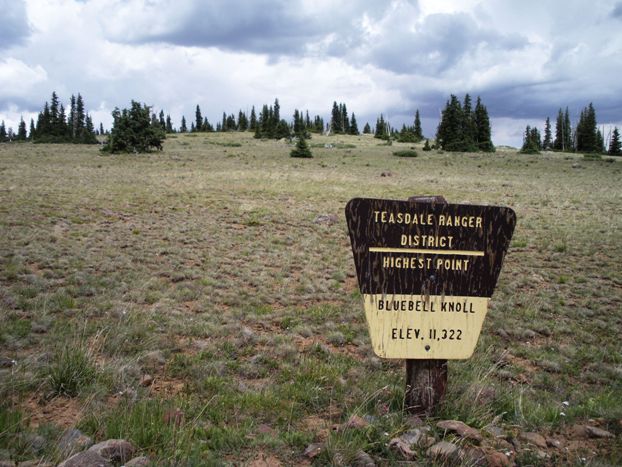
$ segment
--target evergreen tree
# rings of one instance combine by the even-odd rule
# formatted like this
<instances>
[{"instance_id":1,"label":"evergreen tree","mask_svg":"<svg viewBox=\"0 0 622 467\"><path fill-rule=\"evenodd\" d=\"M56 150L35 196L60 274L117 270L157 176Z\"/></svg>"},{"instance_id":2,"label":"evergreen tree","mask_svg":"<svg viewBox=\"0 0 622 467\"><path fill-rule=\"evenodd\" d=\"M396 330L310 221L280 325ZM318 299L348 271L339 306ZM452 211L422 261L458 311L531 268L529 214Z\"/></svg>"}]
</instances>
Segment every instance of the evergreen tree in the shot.
<instances>
[{"instance_id":1,"label":"evergreen tree","mask_svg":"<svg viewBox=\"0 0 622 467\"><path fill-rule=\"evenodd\" d=\"M195 131L200 131L202 130L203 122L203 118L201 112L200 107L197 103L195 111L195 122L194 127Z\"/></svg>"},{"instance_id":2,"label":"evergreen tree","mask_svg":"<svg viewBox=\"0 0 622 467\"><path fill-rule=\"evenodd\" d=\"M112 112L113 120L113 126L110 133L110 136L104 150L114 153L124 152L131 153L136 153L149 152L154 148L162 150L162 141L165 137L164 132L156 119L155 123L150 117L150 107L132 100L130 109L124 109L121 111L117 108ZM90 116L85 123L87 127L90 121ZM185 118L181 121L185 124Z\"/></svg>"},{"instance_id":3,"label":"evergreen tree","mask_svg":"<svg viewBox=\"0 0 622 467\"><path fill-rule=\"evenodd\" d=\"M302 135L297 135L297 141L296 146L290 153L290 157L303 158L311 158L313 157L309 147L306 141L306 138Z\"/></svg>"},{"instance_id":4,"label":"evergreen tree","mask_svg":"<svg viewBox=\"0 0 622 467\"><path fill-rule=\"evenodd\" d=\"M597 130L596 137L596 144L597 152L602 154L606 152L604 138L600 130Z\"/></svg>"},{"instance_id":5,"label":"evergreen tree","mask_svg":"<svg viewBox=\"0 0 622 467\"><path fill-rule=\"evenodd\" d=\"M331 118L330 127L331 133L338 134L344 133L343 132L342 119L342 115L338 105L336 101L334 101L332 110L331 114Z\"/></svg>"},{"instance_id":6,"label":"evergreen tree","mask_svg":"<svg viewBox=\"0 0 622 467\"><path fill-rule=\"evenodd\" d=\"M351 120L349 126L349 133L352 135L359 135L359 132L357 123L356 118L354 113L352 113L351 118Z\"/></svg>"},{"instance_id":7,"label":"evergreen tree","mask_svg":"<svg viewBox=\"0 0 622 467\"><path fill-rule=\"evenodd\" d=\"M7 142L8 140L8 136L4 121L3 119L0 123L0 143Z\"/></svg>"},{"instance_id":8,"label":"evergreen tree","mask_svg":"<svg viewBox=\"0 0 622 467\"><path fill-rule=\"evenodd\" d=\"M31 117L30 122L29 134L28 139L32 141L34 139L36 130L35 131L35 126L34 121Z\"/></svg>"},{"instance_id":9,"label":"evergreen tree","mask_svg":"<svg viewBox=\"0 0 622 467\"><path fill-rule=\"evenodd\" d=\"M474 116L476 135L475 141L478 149L484 152L494 152L495 148L492 142L491 135L491 126L486 106L482 104L480 96L478 96L475 109Z\"/></svg>"},{"instance_id":10,"label":"evergreen tree","mask_svg":"<svg viewBox=\"0 0 622 467\"><path fill-rule=\"evenodd\" d=\"M341 121L341 125L342 131L345 135L350 133L350 128L347 109L345 103L341 103L340 105Z\"/></svg>"},{"instance_id":11,"label":"evergreen tree","mask_svg":"<svg viewBox=\"0 0 622 467\"><path fill-rule=\"evenodd\" d=\"M477 132L478 130L475 117L472 110L472 104L470 95L468 93L464 96L462 111L462 125L463 141L462 143L465 151L473 152L479 150L475 143L477 139Z\"/></svg>"},{"instance_id":12,"label":"evergreen tree","mask_svg":"<svg viewBox=\"0 0 622 467\"><path fill-rule=\"evenodd\" d=\"M442 149L450 151L463 151L465 150L463 129L464 131L464 119L462 107L456 96L452 94L446 104L445 108L442 112L441 121L438 126L436 140Z\"/></svg>"},{"instance_id":13,"label":"evergreen tree","mask_svg":"<svg viewBox=\"0 0 622 467\"><path fill-rule=\"evenodd\" d=\"M594 153L601 152L602 148L602 144L599 144L597 133L597 126L595 110L591 102L587 107L582 110L576 130L576 150L581 152L590 153Z\"/></svg>"},{"instance_id":14,"label":"evergreen tree","mask_svg":"<svg viewBox=\"0 0 622 467\"><path fill-rule=\"evenodd\" d=\"M552 144L553 146L552 139L551 126L549 117L547 117L545 122L544 135L544 139L542 145L543 150L548 150L552 149Z\"/></svg>"},{"instance_id":15,"label":"evergreen tree","mask_svg":"<svg viewBox=\"0 0 622 467\"><path fill-rule=\"evenodd\" d=\"M250 118L249 130L254 131L256 130L257 126L257 118L254 105L252 106Z\"/></svg>"},{"instance_id":16,"label":"evergreen tree","mask_svg":"<svg viewBox=\"0 0 622 467\"><path fill-rule=\"evenodd\" d=\"M567 106L564 115L564 151L574 151L573 137L572 128L570 120L568 107Z\"/></svg>"},{"instance_id":17,"label":"evergreen tree","mask_svg":"<svg viewBox=\"0 0 622 467\"><path fill-rule=\"evenodd\" d=\"M431 151L432 148L431 147L429 143L429 139L426 139L425 143L423 147L423 151Z\"/></svg>"},{"instance_id":18,"label":"evergreen tree","mask_svg":"<svg viewBox=\"0 0 622 467\"><path fill-rule=\"evenodd\" d=\"M187 131L187 126L185 116L182 116L180 128L180 132L182 133L186 133Z\"/></svg>"},{"instance_id":19,"label":"evergreen tree","mask_svg":"<svg viewBox=\"0 0 622 467\"><path fill-rule=\"evenodd\" d=\"M238 114L238 130L241 131L247 131L249 124L248 119L245 113L240 110Z\"/></svg>"},{"instance_id":20,"label":"evergreen tree","mask_svg":"<svg viewBox=\"0 0 622 467\"><path fill-rule=\"evenodd\" d=\"M85 129L86 121L86 114L84 102L82 97L79 93L76 100L76 121L77 119L76 128L77 132L75 137L79 137L81 130Z\"/></svg>"},{"instance_id":21,"label":"evergreen tree","mask_svg":"<svg viewBox=\"0 0 622 467\"><path fill-rule=\"evenodd\" d=\"M530 154L538 154L542 146L541 137L539 131L536 127L532 128L528 125L527 126L524 134L523 145L520 152Z\"/></svg>"},{"instance_id":22,"label":"evergreen tree","mask_svg":"<svg viewBox=\"0 0 622 467\"><path fill-rule=\"evenodd\" d=\"M166 128L166 133L173 133L174 131L174 129L172 125L172 121L170 116L171 115L167 114L166 119L165 130Z\"/></svg>"},{"instance_id":23,"label":"evergreen tree","mask_svg":"<svg viewBox=\"0 0 622 467\"><path fill-rule=\"evenodd\" d=\"M614 127L609 145L608 154L615 156L619 156L622 155L622 143L620 139L620 134L618 128ZM1 131L2 127L0 127L0 138L1 136Z\"/></svg>"},{"instance_id":24,"label":"evergreen tree","mask_svg":"<svg viewBox=\"0 0 622 467\"><path fill-rule=\"evenodd\" d=\"M20 121L18 127L18 131L16 136L16 140L19 141L26 141L27 139L27 131L26 124L23 118L24 117L20 117Z\"/></svg>"},{"instance_id":25,"label":"evergreen tree","mask_svg":"<svg viewBox=\"0 0 622 467\"><path fill-rule=\"evenodd\" d=\"M324 130L324 120L318 115L316 115L314 120L313 129L316 132L321 134Z\"/></svg>"},{"instance_id":26,"label":"evergreen tree","mask_svg":"<svg viewBox=\"0 0 622 467\"><path fill-rule=\"evenodd\" d=\"M417 109L415 114L414 127L413 131L415 139L415 142L419 142L423 140L423 136L420 117L419 110Z\"/></svg>"},{"instance_id":27,"label":"evergreen tree","mask_svg":"<svg viewBox=\"0 0 622 467\"><path fill-rule=\"evenodd\" d=\"M371 128L368 122L366 122L366 123L363 130L363 134L370 134L371 132Z\"/></svg>"},{"instance_id":28,"label":"evergreen tree","mask_svg":"<svg viewBox=\"0 0 622 467\"><path fill-rule=\"evenodd\" d=\"M383 139L389 139L390 135L390 130L389 132L388 126L384 119L383 115L382 113L378 119L377 119L374 137L376 138Z\"/></svg>"}]
</instances>

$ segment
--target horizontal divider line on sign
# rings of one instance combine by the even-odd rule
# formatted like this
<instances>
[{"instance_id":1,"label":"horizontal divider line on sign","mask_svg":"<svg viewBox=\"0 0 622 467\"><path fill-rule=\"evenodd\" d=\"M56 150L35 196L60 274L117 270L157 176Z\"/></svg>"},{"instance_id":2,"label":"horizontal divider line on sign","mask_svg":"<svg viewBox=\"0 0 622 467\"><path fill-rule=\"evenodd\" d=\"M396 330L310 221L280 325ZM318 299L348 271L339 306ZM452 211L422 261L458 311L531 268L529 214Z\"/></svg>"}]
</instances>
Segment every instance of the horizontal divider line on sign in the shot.
<instances>
[{"instance_id":1,"label":"horizontal divider line on sign","mask_svg":"<svg viewBox=\"0 0 622 467\"><path fill-rule=\"evenodd\" d=\"M368 252L387 253L395 253L418 254L427 254L450 255L473 256L485 256L483 251L455 250L429 249L396 248L382 247L370 247Z\"/></svg>"}]
</instances>

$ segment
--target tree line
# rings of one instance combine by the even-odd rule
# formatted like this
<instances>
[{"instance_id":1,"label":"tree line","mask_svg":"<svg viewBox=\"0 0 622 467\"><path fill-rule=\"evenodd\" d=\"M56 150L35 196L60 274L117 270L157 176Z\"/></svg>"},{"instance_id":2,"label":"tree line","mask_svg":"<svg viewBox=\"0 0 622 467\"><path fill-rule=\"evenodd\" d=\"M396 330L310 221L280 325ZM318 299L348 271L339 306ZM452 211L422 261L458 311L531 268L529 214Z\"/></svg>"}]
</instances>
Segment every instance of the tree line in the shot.
<instances>
[{"instance_id":1,"label":"tree line","mask_svg":"<svg viewBox=\"0 0 622 467\"><path fill-rule=\"evenodd\" d=\"M568 107L563 111L559 109L555 124L555 134L553 135L549 116L545 119L543 136L538 128L527 125L523 137L522 153L529 153L536 154L543 150L548 151L576 152L602 154L607 153L611 155L622 155L622 145L618 128L614 127L606 146L604 134L598 128L595 108L591 103L581 111L578 121L574 129L571 124Z\"/></svg>"}]
</instances>

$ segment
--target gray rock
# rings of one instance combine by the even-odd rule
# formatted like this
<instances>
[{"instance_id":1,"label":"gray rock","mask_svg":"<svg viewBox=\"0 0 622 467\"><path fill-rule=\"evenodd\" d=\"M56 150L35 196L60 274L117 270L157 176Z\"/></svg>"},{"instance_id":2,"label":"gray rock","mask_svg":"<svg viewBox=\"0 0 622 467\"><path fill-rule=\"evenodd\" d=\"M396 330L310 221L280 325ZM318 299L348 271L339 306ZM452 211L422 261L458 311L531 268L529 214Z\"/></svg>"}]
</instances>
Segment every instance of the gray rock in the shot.
<instances>
[{"instance_id":1,"label":"gray rock","mask_svg":"<svg viewBox=\"0 0 622 467\"><path fill-rule=\"evenodd\" d=\"M0 357L0 368L10 368L16 365L17 363L15 360L7 357Z\"/></svg>"},{"instance_id":2,"label":"gray rock","mask_svg":"<svg viewBox=\"0 0 622 467\"><path fill-rule=\"evenodd\" d=\"M134 446L126 440L118 439L110 439L103 442L95 444L89 448L89 451L97 453L103 458L115 463L124 462L132 458L135 450Z\"/></svg>"},{"instance_id":3,"label":"gray rock","mask_svg":"<svg viewBox=\"0 0 622 467\"><path fill-rule=\"evenodd\" d=\"M34 433L21 433L19 436L21 443L30 447L31 451L36 454L40 453L45 447L46 443L46 439L43 437Z\"/></svg>"},{"instance_id":4,"label":"gray rock","mask_svg":"<svg viewBox=\"0 0 622 467\"><path fill-rule=\"evenodd\" d=\"M314 221L315 224L321 224L332 225L338 222L339 222L339 218L335 215L334 214L331 214L327 215L317 215Z\"/></svg>"},{"instance_id":5,"label":"gray rock","mask_svg":"<svg viewBox=\"0 0 622 467\"><path fill-rule=\"evenodd\" d=\"M482 436L478 430L471 427L460 421L452 420L446 420L437 422L436 426L441 429L448 431L453 432L464 438L471 439L478 442L482 441Z\"/></svg>"},{"instance_id":6,"label":"gray rock","mask_svg":"<svg viewBox=\"0 0 622 467\"><path fill-rule=\"evenodd\" d=\"M366 452L362 451L358 451L355 456L352 463L353 467L375 467L376 464L372 457L367 454Z\"/></svg>"},{"instance_id":7,"label":"gray rock","mask_svg":"<svg viewBox=\"0 0 622 467\"><path fill-rule=\"evenodd\" d=\"M520 434L520 439L526 442L541 448L545 449L547 446L546 439L541 435L537 433L533 432L524 432Z\"/></svg>"},{"instance_id":8,"label":"gray rock","mask_svg":"<svg viewBox=\"0 0 622 467\"><path fill-rule=\"evenodd\" d=\"M307 446L307 447L304 452L303 455L308 458L312 459L316 457L323 451L325 447L324 444L320 443L314 443Z\"/></svg>"},{"instance_id":9,"label":"gray rock","mask_svg":"<svg viewBox=\"0 0 622 467\"><path fill-rule=\"evenodd\" d=\"M585 429L588 435L589 436L593 438L614 438L614 435L606 430L591 426L586 426Z\"/></svg>"},{"instance_id":10,"label":"gray rock","mask_svg":"<svg viewBox=\"0 0 622 467\"><path fill-rule=\"evenodd\" d=\"M141 378L139 382L139 385L142 387L147 387L152 385L154 381L154 379L151 375L147 374L144 374Z\"/></svg>"},{"instance_id":11,"label":"gray rock","mask_svg":"<svg viewBox=\"0 0 622 467\"><path fill-rule=\"evenodd\" d=\"M448 442L444 441L440 441L432 446L427 450L426 455L431 458L443 461L449 463L457 463L460 458L460 448L455 444Z\"/></svg>"},{"instance_id":12,"label":"gray rock","mask_svg":"<svg viewBox=\"0 0 622 467\"><path fill-rule=\"evenodd\" d=\"M87 449L94 444L93 440L76 428L70 428L64 432L58 444L58 448L62 456L67 457L73 454Z\"/></svg>"},{"instance_id":13,"label":"gray rock","mask_svg":"<svg viewBox=\"0 0 622 467\"><path fill-rule=\"evenodd\" d=\"M125 467L146 467L152 464L148 457L143 456L141 457L137 457L125 463Z\"/></svg>"},{"instance_id":14,"label":"gray rock","mask_svg":"<svg viewBox=\"0 0 622 467\"><path fill-rule=\"evenodd\" d=\"M434 444L435 440L433 437L429 436L429 428L427 427L418 428L412 429L402 434L399 438L405 442L409 446L423 447L427 448Z\"/></svg>"},{"instance_id":15,"label":"gray rock","mask_svg":"<svg viewBox=\"0 0 622 467\"><path fill-rule=\"evenodd\" d=\"M88 450L76 454L58 465L58 467L112 467L112 464L97 453L93 451Z\"/></svg>"},{"instance_id":16,"label":"gray rock","mask_svg":"<svg viewBox=\"0 0 622 467\"><path fill-rule=\"evenodd\" d=\"M416 452L412 450L409 444L401 438L392 438L389 443L389 448L397 453L407 461L414 460L416 456Z\"/></svg>"}]
</instances>

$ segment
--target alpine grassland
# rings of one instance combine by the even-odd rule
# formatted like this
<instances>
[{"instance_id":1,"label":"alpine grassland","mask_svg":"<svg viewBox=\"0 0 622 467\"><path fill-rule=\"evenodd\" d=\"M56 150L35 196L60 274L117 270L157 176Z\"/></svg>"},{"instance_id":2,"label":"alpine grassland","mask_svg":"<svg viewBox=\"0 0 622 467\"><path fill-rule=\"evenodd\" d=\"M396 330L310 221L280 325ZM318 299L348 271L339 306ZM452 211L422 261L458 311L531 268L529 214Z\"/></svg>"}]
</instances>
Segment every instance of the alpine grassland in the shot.
<instances>
[{"instance_id":1,"label":"alpine grassland","mask_svg":"<svg viewBox=\"0 0 622 467\"><path fill-rule=\"evenodd\" d=\"M493 153L463 153L423 150L424 142L387 144L369 135L311 136L312 159L290 157L293 143L255 138L251 132L169 134L161 151L145 154L108 154L95 145L0 143L0 460L58 462L66 458L58 443L66 429L76 428L96 442L112 438L128 440L156 465L341 465L398 464L406 459L426 465L436 463L424 444L400 450L392 440L417 427L436 441L451 441L461 447L460 463L469 464L473 451L501 453L506 460L521 465L620 465L622 458L622 159L610 157L590 158L568 153L519 154L516 149L500 147ZM353 197L404 199L416 195L442 195L451 203L502 205L515 209L518 222L473 358L449 363L449 387L443 404L432 419L418 420L404 412L404 361L379 359L372 352L344 216L344 205ZM460 420L482 433L478 442L437 427L437 420Z\"/></svg>"}]
</instances>

